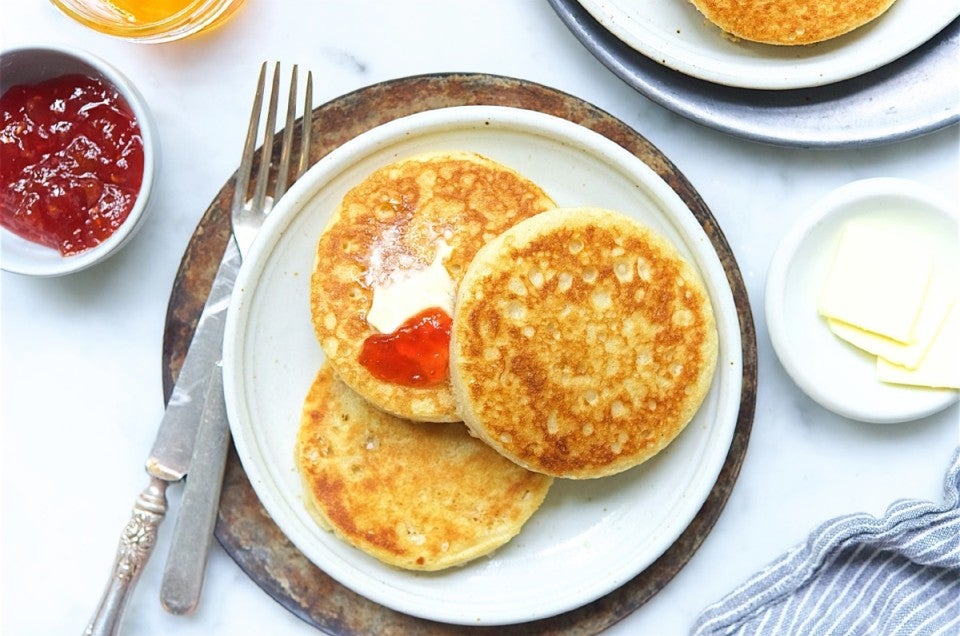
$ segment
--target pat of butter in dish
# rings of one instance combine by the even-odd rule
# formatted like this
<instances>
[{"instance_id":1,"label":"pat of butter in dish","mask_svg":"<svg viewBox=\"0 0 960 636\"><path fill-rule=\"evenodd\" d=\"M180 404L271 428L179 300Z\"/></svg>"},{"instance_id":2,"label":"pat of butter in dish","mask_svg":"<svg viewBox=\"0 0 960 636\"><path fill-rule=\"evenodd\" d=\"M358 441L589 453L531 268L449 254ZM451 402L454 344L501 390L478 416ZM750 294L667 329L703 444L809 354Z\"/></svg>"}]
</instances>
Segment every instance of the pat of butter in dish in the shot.
<instances>
[{"instance_id":1,"label":"pat of butter in dish","mask_svg":"<svg viewBox=\"0 0 960 636\"><path fill-rule=\"evenodd\" d=\"M864 219L854 219L845 223L834 260L821 295L818 309L821 315L906 344L911 341L934 265L932 251L908 239L893 226Z\"/></svg>"},{"instance_id":2,"label":"pat of butter in dish","mask_svg":"<svg viewBox=\"0 0 960 636\"><path fill-rule=\"evenodd\" d=\"M922 362L914 370L894 364L878 356L877 362L877 377L883 382L927 387L960 389L960 304L954 304Z\"/></svg>"},{"instance_id":3,"label":"pat of butter in dish","mask_svg":"<svg viewBox=\"0 0 960 636\"><path fill-rule=\"evenodd\" d=\"M429 308L439 307L452 317L455 293L455 284L443 264L452 251L452 247L439 238L433 261L427 267L398 269L390 273L383 282L373 285L373 299L366 317L368 324L381 333L392 333L411 317Z\"/></svg>"},{"instance_id":4,"label":"pat of butter in dish","mask_svg":"<svg viewBox=\"0 0 960 636\"><path fill-rule=\"evenodd\" d=\"M948 314L956 301L955 281L950 281L945 273L938 269L931 279L913 331L911 342L902 343L892 339L828 317L827 323L834 334L859 348L883 358L888 362L911 369L916 369L930 349Z\"/></svg>"}]
</instances>

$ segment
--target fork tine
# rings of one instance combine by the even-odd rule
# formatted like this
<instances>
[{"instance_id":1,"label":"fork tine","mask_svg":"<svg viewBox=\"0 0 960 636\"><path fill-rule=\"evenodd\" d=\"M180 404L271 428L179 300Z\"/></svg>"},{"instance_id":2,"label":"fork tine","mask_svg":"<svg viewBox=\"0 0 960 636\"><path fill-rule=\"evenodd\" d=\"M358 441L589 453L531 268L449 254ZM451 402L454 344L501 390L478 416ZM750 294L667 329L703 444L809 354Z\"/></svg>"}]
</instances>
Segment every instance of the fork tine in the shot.
<instances>
[{"instance_id":1,"label":"fork tine","mask_svg":"<svg viewBox=\"0 0 960 636\"><path fill-rule=\"evenodd\" d=\"M298 68L295 64L292 70L279 158L275 161L274 142L280 86L280 62L275 63L265 119L262 144L259 149L259 164L257 174L252 176L252 165L256 149L257 133L262 115L267 67L268 63L264 62L261 68L259 80L240 169L237 174L231 217L232 231L242 259L246 257L246 253L275 202L285 193L290 183L300 177L309 162L310 134L312 127L312 73L307 72L301 144L298 165L292 165L295 141L298 83ZM276 176L271 198L266 195L271 174ZM246 199L247 191L253 190L252 199Z\"/></svg>"},{"instance_id":2,"label":"fork tine","mask_svg":"<svg viewBox=\"0 0 960 636\"><path fill-rule=\"evenodd\" d=\"M276 62L274 70L267 114L267 120L264 126L264 139L261 148L261 153L259 171L256 182L252 205L252 210L264 210L267 184L272 156L272 141L275 128L279 86L280 63Z\"/></svg>"},{"instance_id":3,"label":"fork tine","mask_svg":"<svg viewBox=\"0 0 960 636\"><path fill-rule=\"evenodd\" d=\"M313 120L313 84L312 71L308 70L306 82L304 101L304 110L301 123L302 128L301 141L300 156L296 174L298 178L306 171L309 163L309 156L311 144L311 136Z\"/></svg>"},{"instance_id":4,"label":"fork tine","mask_svg":"<svg viewBox=\"0 0 960 636\"><path fill-rule=\"evenodd\" d=\"M245 204L252 168L253 158L255 149L263 98L265 80L266 62L261 65L259 77L247 133L244 144L240 165L238 169L232 204L234 210L242 208Z\"/></svg>"},{"instance_id":5,"label":"fork tine","mask_svg":"<svg viewBox=\"0 0 960 636\"><path fill-rule=\"evenodd\" d=\"M283 138L277 178L275 186L274 201L278 200L285 192L288 186L288 179L294 134L294 126L296 110L297 80L298 66L294 65L291 74Z\"/></svg>"}]
</instances>

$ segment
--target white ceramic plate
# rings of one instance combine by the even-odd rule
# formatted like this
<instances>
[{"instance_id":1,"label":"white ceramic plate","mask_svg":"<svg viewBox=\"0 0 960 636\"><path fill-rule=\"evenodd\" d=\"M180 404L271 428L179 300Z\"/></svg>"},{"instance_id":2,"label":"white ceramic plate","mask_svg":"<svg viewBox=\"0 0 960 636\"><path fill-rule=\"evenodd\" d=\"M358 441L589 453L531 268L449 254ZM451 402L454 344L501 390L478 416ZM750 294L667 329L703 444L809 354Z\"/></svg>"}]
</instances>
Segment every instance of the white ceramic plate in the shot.
<instances>
[{"instance_id":1,"label":"white ceramic plate","mask_svg":"<svg viewBox=\"0 0 960 636\"><path fill-rule=\"evenodd\" d=\"M466 106L424 112L390 122L355 138L319 161L289 192L269 218L240 273L228 315L224 348L225 393L232 431L247 476L267 511L292 542L315 564L344 585L375 602L418 617L458 624L502 624L528 621L560 613L600 597L631 579L663 553L692 520L714 485L727 453L738 418L742 371L740 331L736 308L722 265L707 235L676 193L639 159L604 137L568 121L534 112L503 107ZM595 205L619 210L644 221L670 239L703 275L716 311L721 353L713 386L696 418L669 448L642 466L610 478L580 482L558 480L541 508L514 540L492 555L456 569L438 573L414 573L385 566L320 529L305 509L293 454L303 399L324 358L314 336L309 309L309 284L317 239L346 191L380 166L413 154L442 149L476 151L520 171L543 187L562 206Z\"/></svg>"},{"instance_id":2,"label":"white ceramic plate","mask_svg":"<svg viewBox=\"0 0 960 636\"><path fill-rule=\"evenodd\" d=\"M960 0L897 0L886 12L870 23L845 35L818 44L803 46L775 46L743 41L734 42L723 36L719 29L708 22L689 0L578 0L583 7L605 28L630 47L659 63L690 76L728 86L757 89L792 89L824 85L857 76L880 67L902 56L931 38L960 14Z\"/></svg>"},{"instance_id":3,"label":"white ceramic plate","mask_svg":"<svg viewBox=\"0 0 960 636\"><path fill-rule=\"evenodd\" d=\"M905 227L905 240L924 240L945 263L956 263L960 256L957 212L933 192L918 183L901 179L879 178L852 182L830 193L803 216L777 249L768 272L765 297L765 314L772 344L785 369L802 390L827 409L849 418L866 422L888 423L912 420L937 412L957 400L958 391L943 389L929 389L885 384L875 379L875 357L863 353L833 335L817 311L817 303L832 261L843 225L850 219L867 217L896 221Z\"/></svg>"}]
</instances>

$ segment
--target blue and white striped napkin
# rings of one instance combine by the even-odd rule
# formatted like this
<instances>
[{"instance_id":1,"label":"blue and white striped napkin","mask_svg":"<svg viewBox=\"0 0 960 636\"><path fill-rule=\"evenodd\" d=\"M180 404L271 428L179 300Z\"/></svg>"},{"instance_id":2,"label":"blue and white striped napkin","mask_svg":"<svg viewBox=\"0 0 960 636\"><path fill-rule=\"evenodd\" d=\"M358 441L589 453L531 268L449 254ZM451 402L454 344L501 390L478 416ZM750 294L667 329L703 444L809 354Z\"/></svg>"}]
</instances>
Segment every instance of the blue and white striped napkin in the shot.
<instances>
[{"instance_id":1,"label":"blue and white striped napkin","mask_svg":"<svg viewBox=\"0 0 960 636\"><path fill-rule=\"evenodd\" d=\"M913 500L896 501L880 519L862 513L840 517L820 525L804 544L798 545L718 602L710 606L698 617L693 633L697 636L726 634L749 635L757 634L817 636L888 635L935 636L960 634L960 454L960 448L954 455L945 480L945 499L942 504Z\"/></svg>"}]
</instances>

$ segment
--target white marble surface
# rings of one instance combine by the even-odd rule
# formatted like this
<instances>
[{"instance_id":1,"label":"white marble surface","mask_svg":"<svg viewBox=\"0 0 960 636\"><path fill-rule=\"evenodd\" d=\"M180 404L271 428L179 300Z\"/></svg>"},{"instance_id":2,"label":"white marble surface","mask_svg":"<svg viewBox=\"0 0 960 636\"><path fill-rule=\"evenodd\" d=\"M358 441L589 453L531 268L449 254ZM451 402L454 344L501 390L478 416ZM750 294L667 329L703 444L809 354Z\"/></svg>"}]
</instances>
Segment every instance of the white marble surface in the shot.
<instances>
[{"instance_id":1,"label":"white marble surface","mask_svg":"<svg viewBox=\"0 0 960 636\"><path fill-rule=\"evenodd\" d=\"M2 631L11 634L80 634L100 596L120 531L145 480L142 464L161 414L161 345L168 296L183 250L205 208L236 166L256 68L264 58L311 67L318 80L316 103L372 83L413 74L450 71L488 72L532 80L583 98L628 123L662 150L697 188L723 227L742 268L757 326L760 383L753 434L739 481L718 524L685 569L650 602L612 629L610 633L686 634L696 614L831 516L859 510L879 514L897 497L940 498L942 473L958 440L958 406L919 422L880 426L846 420L826 412L798 391L776 360L766 334L761 303L766 269L777 242L800 213L832 188L854 179L879 176L905 177L926 183L957 202L958 138L956 126L912 141L865 149L819 150L767 147L712 131L672 114L634 92L594 59L565 28L544 0L419 0L415 3L362 0L339 2L248 0L242 11L216 32L168 45L146 46L110 39L67 21L47 2L5 0L0 21L3 46L52 40L78 46L112 60L144 93L157 119L163 154L154 213L132 245L102 266L67 278L42 280L2 274ZM161 610L157 594L172 522L162 527L158 548L130 604L124 628L125 634L317 634L262 592L216 544L212 550L201 607L191 617L174 617Z\"/></svg>"}]
</instances>

